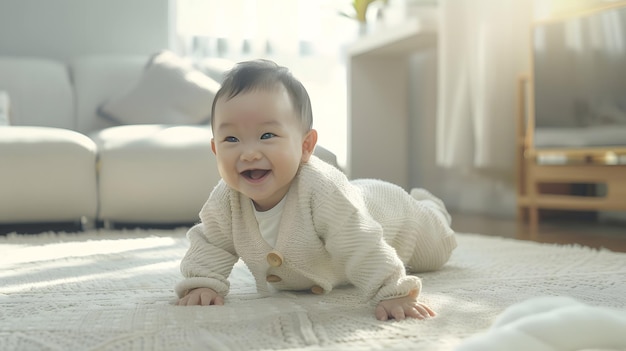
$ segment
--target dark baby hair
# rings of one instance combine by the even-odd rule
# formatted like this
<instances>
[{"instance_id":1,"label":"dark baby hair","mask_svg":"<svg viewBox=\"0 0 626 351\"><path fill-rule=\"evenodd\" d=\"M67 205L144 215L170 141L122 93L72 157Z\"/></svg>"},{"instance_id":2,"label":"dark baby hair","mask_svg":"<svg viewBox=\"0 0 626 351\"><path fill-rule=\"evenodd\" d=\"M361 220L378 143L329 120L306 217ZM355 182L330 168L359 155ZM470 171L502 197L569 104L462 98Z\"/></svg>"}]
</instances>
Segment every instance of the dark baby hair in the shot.
<instances>
[{"instance_id":1,"label":"dark baby hair","mask_svg":"<svg viewBox=\"0 0 626 351\"><path fill-rule=\"evenodd\" d=\"M294 77L288 68L279 65L272 61L264 59L256 59L258 60L245 61L237 64L225 74L224 80L214 99L211 114L211 125L213 128L213 117L215 113L216 102L221 98L231 99L241 93L247 92L256 89L273 89L280 83L285 87L289 95L294 108L299 114L304 133L311 130L313 125L311 102L308 94L305 88L299 80Z\"/></svg>"}]
</instances>

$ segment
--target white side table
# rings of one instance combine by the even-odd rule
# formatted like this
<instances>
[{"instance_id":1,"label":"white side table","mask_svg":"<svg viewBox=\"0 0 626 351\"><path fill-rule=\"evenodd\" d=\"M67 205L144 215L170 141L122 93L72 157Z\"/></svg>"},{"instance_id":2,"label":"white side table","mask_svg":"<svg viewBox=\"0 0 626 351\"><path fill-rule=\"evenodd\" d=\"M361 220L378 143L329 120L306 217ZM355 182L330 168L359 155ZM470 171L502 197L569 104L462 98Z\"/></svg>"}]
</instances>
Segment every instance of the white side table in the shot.
<instances>
[{"instance_id":1,"label":"white side table","mask_svg":"<svg viewBox=\"0 0 626 351\"><path fill-rule=\"evenodd\" d=\"M424 48L431 48L437 44L437 27L435 23L422 22L414 19L393 27L385 28L361 38L348 48L348 132L347 171L351 178L376 178L388 181L407 188L409 184L409 122L408 109L409 59L412 54Z\"/></svg>"}]
</instances>

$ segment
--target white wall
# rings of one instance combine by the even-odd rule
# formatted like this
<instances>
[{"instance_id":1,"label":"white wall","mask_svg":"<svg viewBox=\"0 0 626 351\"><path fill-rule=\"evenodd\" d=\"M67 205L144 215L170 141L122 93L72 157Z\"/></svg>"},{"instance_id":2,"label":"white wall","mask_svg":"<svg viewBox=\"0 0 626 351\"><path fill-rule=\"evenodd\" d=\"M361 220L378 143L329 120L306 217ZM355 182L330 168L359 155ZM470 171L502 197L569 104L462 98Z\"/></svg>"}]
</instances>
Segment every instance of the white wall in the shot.
<instances>
[{"instance_id":1,"label":"white wall","mask_svg":"<svg viewBox=\"0 0 626 351\"><path fill-rule=\"evenodd\" d=\"M0 55L28 55L41 56L64 60L78 55L99 54L151 54L161 49L171 48L170 29L172 25L169 0L0 0Z\"/></svg>"}]
</instances>

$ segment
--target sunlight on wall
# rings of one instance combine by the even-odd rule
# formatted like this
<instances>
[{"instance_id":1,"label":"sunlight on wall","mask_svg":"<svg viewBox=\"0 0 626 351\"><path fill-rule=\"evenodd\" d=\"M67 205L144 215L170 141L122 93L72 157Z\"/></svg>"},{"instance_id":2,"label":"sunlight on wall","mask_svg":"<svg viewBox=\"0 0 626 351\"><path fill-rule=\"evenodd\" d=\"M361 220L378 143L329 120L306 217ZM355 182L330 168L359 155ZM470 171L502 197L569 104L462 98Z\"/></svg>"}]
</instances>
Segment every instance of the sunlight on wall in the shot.
<instances>
[{"instance_id":1,"label":"sunlight on wall","mask_svg":"<svg viewBox=\"0 0 626 351\"><path fill-rule=\"evenodd\" d=\"M533 7L534 5L534 19L540 21L546 20L552 18L583 11L595 8L617 4L626 3L624 0L534 0Z\"/></svg>"},{"instance_id":2,"label":"sunlight on wall","mask_svg":"<svg viewBox=\"0 0 626 351\"><path fill-rule=\"evenodd\" d=\"M177 30L182 53L194 57L222 57L236 62L256 58L267 58L289 68L297 78L301 80L309 92L314 114L314 126L319 132L319 143L336 154L340 165L345 165L347 150L347 95L345 57L346 46L357 38L358 23L339 14L350 1L322 0L315 1L295 0L233 0L228 2L216 0L178 0L177 13Z\"/></svg>"}]
</instances>

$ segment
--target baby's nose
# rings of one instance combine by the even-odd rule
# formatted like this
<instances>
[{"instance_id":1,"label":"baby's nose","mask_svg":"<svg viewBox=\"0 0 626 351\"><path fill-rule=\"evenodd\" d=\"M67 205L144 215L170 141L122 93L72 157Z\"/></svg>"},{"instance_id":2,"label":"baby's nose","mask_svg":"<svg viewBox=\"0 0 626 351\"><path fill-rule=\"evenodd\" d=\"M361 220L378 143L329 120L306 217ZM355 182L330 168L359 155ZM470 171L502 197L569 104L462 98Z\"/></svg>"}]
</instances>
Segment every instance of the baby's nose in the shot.
<instances>
[{"instance_id":1,"label":"baby's nose","mask_svg":"<svg viewBox=\"0 0 626 351\"><path fill-rule=\"evenodd\" d=\"M253 161L261 158L261 154L257 149L253 148L247 148L241 155L241 159L244 161Z\"/></svg>"}]
</instances>

